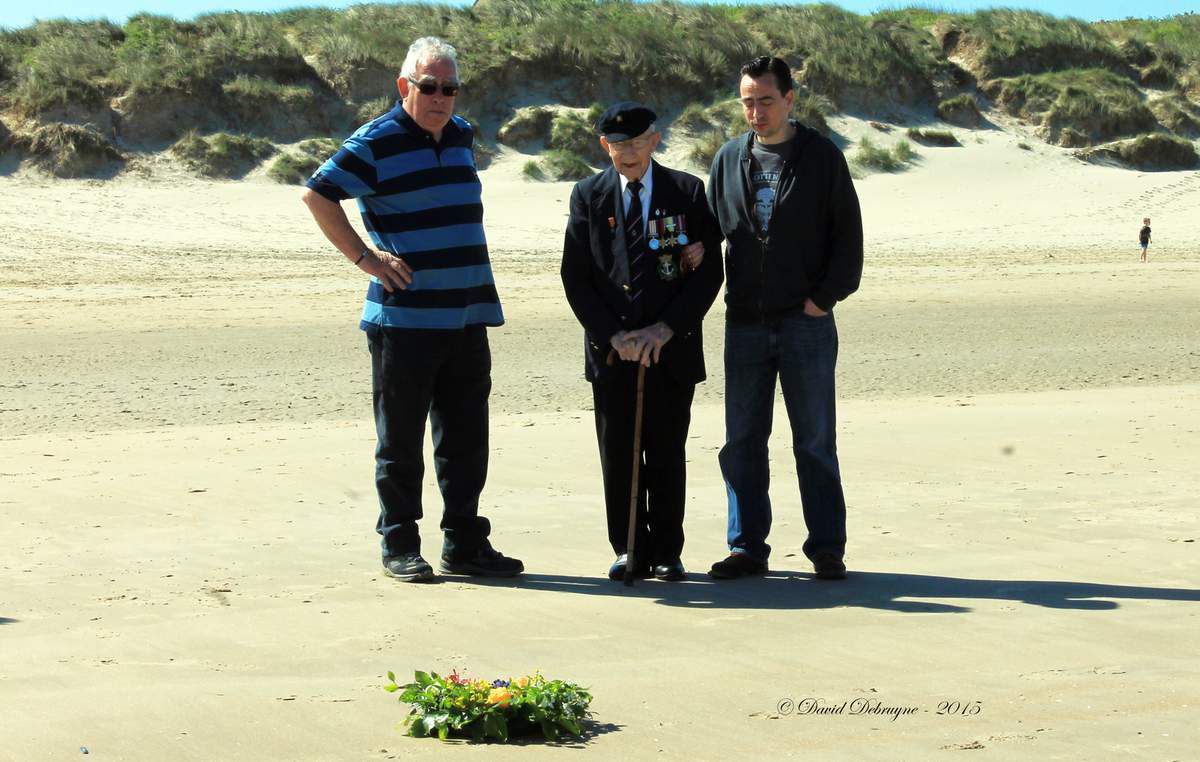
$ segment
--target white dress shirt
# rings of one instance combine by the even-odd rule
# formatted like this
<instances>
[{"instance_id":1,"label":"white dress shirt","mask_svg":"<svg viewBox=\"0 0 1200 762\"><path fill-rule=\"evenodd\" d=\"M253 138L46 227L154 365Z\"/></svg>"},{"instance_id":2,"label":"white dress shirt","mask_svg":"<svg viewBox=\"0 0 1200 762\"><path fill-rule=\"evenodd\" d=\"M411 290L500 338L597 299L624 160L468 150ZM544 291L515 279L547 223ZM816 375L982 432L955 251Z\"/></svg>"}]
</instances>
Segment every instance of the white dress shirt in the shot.
<instances>
[{"instance_id":1,"label":"white dress shirt","mask_svg":"<svg viewBox=\"0 0 1200 762\"><path fill-rule=\"evenodd\" d=\"M646 236L648 221L651 211L649 207L649 202L651 198L652 182L652 169L654 161L648 163L647 168L640 180L642 184L640 195L642 210L642 218L643 236ZM632 199L632 194L628 189L629 180L623 175L618 173L620 181L623 203L623 212L627 219Z\"/></svg>"}]
</instances>

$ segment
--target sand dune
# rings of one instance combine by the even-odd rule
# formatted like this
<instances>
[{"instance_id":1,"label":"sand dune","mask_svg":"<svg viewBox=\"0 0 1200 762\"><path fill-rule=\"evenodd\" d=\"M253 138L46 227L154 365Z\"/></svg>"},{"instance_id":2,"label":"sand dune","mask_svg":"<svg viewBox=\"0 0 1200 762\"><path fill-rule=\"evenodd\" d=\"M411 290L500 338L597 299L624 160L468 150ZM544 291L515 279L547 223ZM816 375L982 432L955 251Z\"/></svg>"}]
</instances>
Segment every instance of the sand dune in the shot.
<instances>
[{"instance_id":1,"label":"sand dune","mask_svg":"<svg viewBox=\"0 0 1200 762\"><path fill-rule=\"evenodd\" d=\"M701 573L723 554L724 497L715 457L722 440L721 306L707 323L710 380L698 389L690 449L687 584L608 584L599 477L578 329L562 297L556 269L570 185L522 182L520 155L507 151L484 175L486 222L508 325L494 331L493 460L485 501L499 548L525 559L529 574L517 583L396 584L381 575L376 556L368 359L356 322L364 281L322 242L294 188L131 174L103 183L0 177L0 591L0 760L79 758L81 747L109 759L374 759L442 756L543 757L566 753L540 744L509 749L409 740L396 729L404 709L380 689L385 671L428 669L489 675L537 669L591 686L596 724L583 749L600 758L714 759L732 749L753 758L924 759L970 749L1001 759L1189 759L1200 741L1191 714L1200 697L1194 634L1200 617L1196 461L1200 410L1200 181L1196 173L1139 173L1086 165L1053 148L1019 149L1017 130L964 132L963 148L923 148L915 170L860 180L869 247L862 291L840 307L840 446L850 514L849 582L816 584L800 552L804 531L785 433L777 427L772 450L776 512L772 574L758 582L713 585ZM781 699L835 703L863 698L918 711L905 717L784 714ZM1135 237L1142 215L1155 219L1150 264L1139 265ZM438 500L431 477L426 490L426 550L435 553ZM977 716L939 716L939 702L982 702ZM850 138L871 128L848 118L834 126Z\"/></svg>"}]
</instances>

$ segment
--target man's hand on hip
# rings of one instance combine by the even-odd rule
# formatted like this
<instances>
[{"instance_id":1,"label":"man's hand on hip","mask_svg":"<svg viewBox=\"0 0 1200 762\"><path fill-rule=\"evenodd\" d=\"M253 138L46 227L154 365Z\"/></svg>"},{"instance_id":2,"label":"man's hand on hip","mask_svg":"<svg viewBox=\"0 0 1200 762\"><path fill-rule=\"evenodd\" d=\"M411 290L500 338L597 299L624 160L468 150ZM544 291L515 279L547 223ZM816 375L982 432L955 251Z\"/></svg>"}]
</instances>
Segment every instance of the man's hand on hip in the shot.
<instances>
[{"instance_id":1,"label":"man's hand on hip","mask_svg":"<svg viewBox=\"0 0 1200 762\"><path fill-rule=\"evenodd\" d=\"M396 289L405 290L412 280L412 270L404 260L390 253L375 249L368 249L367 254L359 264L359 268L371 275L377 277L387 292L391 293Z\"/></svg>"},{"instance_id":2,"label":"man's hand on hip","mask_svg":"<svg viewBox=\"0 0 1200 762\"><path fill-rule=\"evenodd\" d=\"M823 317L829 313L821 309L810 299L806 299L803 310L805 314L814 317Z\"/></svg>"}]
</instances>

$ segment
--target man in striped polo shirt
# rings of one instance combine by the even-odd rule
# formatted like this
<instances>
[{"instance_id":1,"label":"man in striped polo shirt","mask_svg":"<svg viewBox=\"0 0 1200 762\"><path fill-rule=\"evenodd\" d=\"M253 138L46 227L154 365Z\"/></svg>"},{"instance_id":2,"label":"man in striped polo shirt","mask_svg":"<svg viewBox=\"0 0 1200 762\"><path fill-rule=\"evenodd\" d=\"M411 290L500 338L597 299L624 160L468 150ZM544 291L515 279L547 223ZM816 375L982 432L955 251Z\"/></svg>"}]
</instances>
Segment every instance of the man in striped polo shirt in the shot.
<instances>
[{"instance_id":1,"label":"man in striped polo shirt","mask_svg":"<svg viewBox=\"0 0 1200 762\"><path fill-rule=\"evenodd\" d=\"M502 325L503 317L490 266L482 222L481 185L473 163L473 130L466 120L452 115L459 82L455 49L437 38L427 37L412 43L397 81L401 99L392 110L362 126L309 179L304 200L325 236L348 260L371 277L360 326L366 331L371 354L374 412L377 431L376 482L381 511L376 530L381 534L385 573L410 582L433 579L433 569L421 556L417 521L422 517L423 443L426 418L432 422L435 467L444 502L441 571L453 574L512 576L522 573L523 564L494 550L488 541L489 521L477 514L488 458L488 406L491 360L485 327ZM355 198L372 243L367 246L350 224L340 202Z\"/></svg>"}]
</instances>

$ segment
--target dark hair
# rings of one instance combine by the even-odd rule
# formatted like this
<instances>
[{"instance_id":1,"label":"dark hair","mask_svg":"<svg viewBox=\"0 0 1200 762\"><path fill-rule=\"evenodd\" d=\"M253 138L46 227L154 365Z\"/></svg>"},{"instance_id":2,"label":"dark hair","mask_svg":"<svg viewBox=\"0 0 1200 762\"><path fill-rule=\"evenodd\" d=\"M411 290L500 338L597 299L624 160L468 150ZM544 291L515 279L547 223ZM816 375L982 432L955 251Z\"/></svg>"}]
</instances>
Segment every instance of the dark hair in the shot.
<instances>
[{"instance_id":1,"label":"dark hair","mask_svg":"<svg viewBox=\"0 0 1200 762\"><path fill-rule=\"evenodd\" d=\"M748 75L756 79L768 73L774 74L780 94L785 95L792 90L792 79L790 69L787 63L778 57L760 56L741 67L740 75L744 76Z\"/></svg>"}]
</instances>

